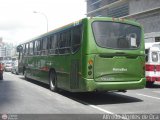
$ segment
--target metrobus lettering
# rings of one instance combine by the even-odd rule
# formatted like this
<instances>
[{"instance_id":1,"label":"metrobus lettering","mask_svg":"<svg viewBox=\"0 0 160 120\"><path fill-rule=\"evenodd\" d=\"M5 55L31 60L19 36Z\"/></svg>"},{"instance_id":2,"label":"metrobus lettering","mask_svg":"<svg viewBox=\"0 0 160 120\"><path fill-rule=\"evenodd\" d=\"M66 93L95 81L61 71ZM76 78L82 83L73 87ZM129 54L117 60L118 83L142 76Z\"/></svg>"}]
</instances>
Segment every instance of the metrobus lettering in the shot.
<instances>
[{"instance_id":1,"label":"metrobus lettering","mask_svg":"<svg viewBox=\"0 0 160 120\"><path fill-rule=\"evenodd\" d=\"M127 72L127 68L113 68L113 71L118 72Z\"/></svg>"}]
</instances>

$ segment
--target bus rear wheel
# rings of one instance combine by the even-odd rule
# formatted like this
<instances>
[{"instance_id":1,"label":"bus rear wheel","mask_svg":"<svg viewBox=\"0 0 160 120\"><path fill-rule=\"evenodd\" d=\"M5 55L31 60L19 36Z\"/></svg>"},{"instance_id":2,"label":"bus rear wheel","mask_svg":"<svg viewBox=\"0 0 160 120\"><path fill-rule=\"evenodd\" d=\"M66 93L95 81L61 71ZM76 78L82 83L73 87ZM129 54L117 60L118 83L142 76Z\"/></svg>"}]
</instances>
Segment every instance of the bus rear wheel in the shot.
<instances>
[{"instance_id":1,"label":"bus rear wheel","mask_svg":"<svg viewBox=\"0 0 160 120\"><path fill-rule=\"evenodd\" d=\"M56 92L58 90L57 85L57 77L55 72L54 71L50 71L49 78L49 82L50 90Z\"/></svg>"},{"instance_id":2,"label":"bus rear wheel","mask_svg":"<svg viewBox=\"0 0 160 120\"><path fill-rule=\"evenodd\" d=\"M146 84L147 87L152 87L154 83L154 81L147 81Z\"/></svg>"}]
</instances>

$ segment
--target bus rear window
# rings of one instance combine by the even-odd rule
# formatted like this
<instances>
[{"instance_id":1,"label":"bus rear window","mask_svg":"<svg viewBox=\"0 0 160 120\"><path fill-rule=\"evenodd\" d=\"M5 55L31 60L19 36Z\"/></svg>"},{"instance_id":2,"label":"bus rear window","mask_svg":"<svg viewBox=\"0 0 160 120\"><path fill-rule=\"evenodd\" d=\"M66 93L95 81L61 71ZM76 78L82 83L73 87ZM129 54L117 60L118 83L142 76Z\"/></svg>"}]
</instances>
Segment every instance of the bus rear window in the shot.
<instances>
[{"instance_id":1,"label":"bus rear window","mask_svg":"<svg viewBox=\"0 0 160 120\"><path fill-rule=\"evenodd\" d=\"M152 52L152 61L154 62L158 62L158 53L156 52Z\"/></svg>"},{"instance_id":2,"label":"bus rear window","mask_svg":"<svg viewBox=\"0 0 160 120\"><path fill-rule=\"evenodd\" d=\"M93 32L97 45L104 48L122 49L134 49L139 47L140 45L141 31L140 27L135 26L128 24L121 23L115 22L93 22L92 26Z\"/></svg>"}]
</instances>

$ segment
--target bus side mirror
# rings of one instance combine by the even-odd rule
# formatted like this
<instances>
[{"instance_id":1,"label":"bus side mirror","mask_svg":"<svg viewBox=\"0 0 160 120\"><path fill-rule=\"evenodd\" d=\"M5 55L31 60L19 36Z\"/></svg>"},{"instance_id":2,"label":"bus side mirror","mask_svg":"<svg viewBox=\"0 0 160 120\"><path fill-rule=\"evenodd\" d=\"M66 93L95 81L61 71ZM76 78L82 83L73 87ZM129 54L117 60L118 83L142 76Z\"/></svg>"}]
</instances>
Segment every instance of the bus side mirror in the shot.
<instances>
[{"instance_id":1,"label":"bus side mirror","mask_svg":"<svg viewBox=\"0 0 160 120\"><path fill-rule=\"evenodd\" d=\"M17 52L18 52L22 51L23 47L21 46L17 46Z\"/></svg>"}]
</instances>

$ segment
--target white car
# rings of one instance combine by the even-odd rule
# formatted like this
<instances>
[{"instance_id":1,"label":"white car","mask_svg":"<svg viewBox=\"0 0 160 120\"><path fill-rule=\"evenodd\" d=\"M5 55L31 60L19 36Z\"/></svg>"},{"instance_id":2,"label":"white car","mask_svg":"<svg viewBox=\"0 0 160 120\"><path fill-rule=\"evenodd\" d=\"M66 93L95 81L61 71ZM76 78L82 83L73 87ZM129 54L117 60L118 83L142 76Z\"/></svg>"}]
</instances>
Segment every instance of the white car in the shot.
<instances>
[{"instance_id":1,"label":"white car","mask_svg":"<svg viewBox=\"0 0 160 120\"><path fill-rule=\"evenodd\" d=\"M6 62L4 68L4 70L10 72L12 68L12 62Z\"/></svg>"},{"instance_id":2,"label":"white car","mask_svg":"<svg viewBox=\"0 0 160 120\"><path fill-rule=\"evenodd\" d=\"M17 60L12 63L12 67L11 72L18 75L18 60Z\"/></svg>"}]
</instances>

